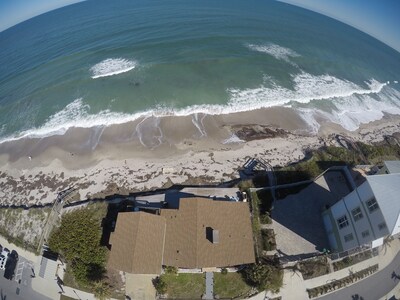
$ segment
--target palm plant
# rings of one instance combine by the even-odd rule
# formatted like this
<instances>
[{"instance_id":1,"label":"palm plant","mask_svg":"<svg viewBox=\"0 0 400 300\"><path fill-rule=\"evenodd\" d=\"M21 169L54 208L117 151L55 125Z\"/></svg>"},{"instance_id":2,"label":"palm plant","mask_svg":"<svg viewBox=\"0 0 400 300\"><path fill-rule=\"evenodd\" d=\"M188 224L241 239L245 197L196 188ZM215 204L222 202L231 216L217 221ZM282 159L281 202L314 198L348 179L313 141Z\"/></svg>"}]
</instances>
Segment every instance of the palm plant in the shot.
<instances>
[{"instance_id":1,"label":"palm plant","mask_svg":"<svg viewBox=\"0 0 400 300\"><path fill-rule=\"evenodd\" d=\"M111 288L109 284L103 280L101 280L95 282L92 289L93 292L95 297L100 300L105 300L110 298L111 294Z\"/></svg>"}]
</instances>

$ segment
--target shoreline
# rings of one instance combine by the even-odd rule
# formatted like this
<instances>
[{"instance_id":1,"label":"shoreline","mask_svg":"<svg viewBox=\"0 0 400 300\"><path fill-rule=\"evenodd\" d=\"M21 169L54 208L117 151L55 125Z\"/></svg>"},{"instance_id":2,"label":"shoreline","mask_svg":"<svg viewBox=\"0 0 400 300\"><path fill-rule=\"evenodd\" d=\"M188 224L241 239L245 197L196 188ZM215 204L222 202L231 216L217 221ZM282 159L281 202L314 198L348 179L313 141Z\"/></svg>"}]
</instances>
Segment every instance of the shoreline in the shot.
<instances>
[{"instance_id":1,"label":"shoreline","mask_svg":"<svg viewBox=\"0 0 400 300\"><path fill-rule=\"evenodd\" d=\"M37 205L52 202L59 191L74 186L78 188L81 199L102 197L113 194L127 194L131 192L155 189L174 184L187 184L228 181L238 176L237 171L249 157L261 157L274 166L282 166L304 159L304 150L318 148L325 145L337 145L331 134L344 134L359 142L372 143L382 141L384 137L400 131L400 116L386 116L381 120L363 125L356 132L349 132L334 124L324 124L317 135L307 135L295 132L290 124L285 127L291 130L276 126L239 124L244 121L233 117L228 118L221 123L214 119L210 123L206 123L204 127L219 128L213 135L201 138L184 138L175 144L165 143L153 150L145 148L136 142L124 143L102 143L92 152L75 153L52 145L31 158L24 155L11 160L9 155L4 153L0 155L0 205ZM247 136L248 141L222 145L221 140L233 131L242 138Z\"/></svg>"}]
</instances>

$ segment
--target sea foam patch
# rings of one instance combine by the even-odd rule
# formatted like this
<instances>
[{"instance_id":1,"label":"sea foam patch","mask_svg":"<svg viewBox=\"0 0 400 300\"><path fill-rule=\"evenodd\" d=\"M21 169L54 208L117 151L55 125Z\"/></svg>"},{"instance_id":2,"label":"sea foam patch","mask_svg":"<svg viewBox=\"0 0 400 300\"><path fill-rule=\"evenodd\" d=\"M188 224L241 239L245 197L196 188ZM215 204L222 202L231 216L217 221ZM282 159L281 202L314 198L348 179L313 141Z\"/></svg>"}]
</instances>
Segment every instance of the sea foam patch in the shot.
<instances>
[{"instance_id":1,"label":"sea foam patch","mask_svg":"<svg viewBox=\"0 0 400 300\"><path fill-rule=\"evenodd\" d=\"M248 89L227 89L231 96L229 103L232 106L250 106L254 109L276 106L291 106L296 103L308 103L312 101L331 99L350 96L354 94L375 94L380 92L383 87L388 83L381 83L373 79L364 83L368 86L365 89L352 82L329 75L313 75L303 72L292 76L293 89L289 89L279 85L270 77L265 78L270 82L266 82L262 85L256 88Z\"/></svg>"},{"instance_id":2,"label":"sea foam patch","mask_svg":"<svg viewBox=\"0 0 400 300\"><path fill-rule=\"evenodd\" d=\"M89 128L107 126L115 124L122 124L148 115L148 112L141 112L134 114L129 114L114 112L109 111L111 110L104 110L94 114L90 113L90 106L84 103L83 98L77 98L63 109L49 117L42 126L23 131L18 133L14 136L5 138L0 142L16 140L24 138L41 138L56 135L63 135L70 128Z\"/></svg>"},{"instance_id":3,"label":"sea foam patch","mask_svg":"<svg viewBox=\"0 0 400 300\"><path fill-rule=\"evenodd\" d=\"M400 92L390 87L383 87L375 97L373 93L356 94L346 97L339 98L333 100L333 110L329 112L313 108L299 108L298 110L301 116L309 126L311 132L318 132L321 120L324 120L341 125L344 128L350 131L357 130L362 124L366 124L381 119L387 113L396 115L400 115Z\"/></svg>"},{"instance_id":4,"label":"sea foam patch","mask_svg":"<svg viewBox=\"0 0 400 300\"><path fill-rule=\"evenodd\" d=\"M287 62L290 62L290 58L301 56L298 53L291 49L275 44L255 45L257 44L248 44L247 47L252 50L268 54L279 60L283 60Z\"/></svg>"},{"instance_id":5,"label":"sea foam patch","mask_svg":"<svg viewBox=\"0 0 400 300\"><path fill-rule=\"evenodd\" d=\"M110 58L104 60L97 64L91 67L90 70L92 73L92 78L95 79L97 78L110 76L122 73L127 72L135 68L137 64L135 61L133 61L121 58Z\"/></svg>"},{"instance_id":6,"label":"sea foam patch","mask_svg":"<svg viewBox=\"0 0 400 300\"><path fill-rule=\"evenodd\" d=\"M228 105L233 111L240 107L244 110L251 110L275 106L282 106L291 107L297 110L308 125L311 132L317 132L320 127L318 120L323 119L340 125L347 130L354 131L362 124L368 123L382 118L385 113L400 115L400 92L391 86L389 81L383 83L373 79L364 82L362 86L327 74L318 76L303 72L292 76L292 88L288 89L279 85L270 77L265 77L265 83L257 88L247 89L228 89L231 96ZM332 108L327 110L326 106Z\"/></svg>"}]
</instances>

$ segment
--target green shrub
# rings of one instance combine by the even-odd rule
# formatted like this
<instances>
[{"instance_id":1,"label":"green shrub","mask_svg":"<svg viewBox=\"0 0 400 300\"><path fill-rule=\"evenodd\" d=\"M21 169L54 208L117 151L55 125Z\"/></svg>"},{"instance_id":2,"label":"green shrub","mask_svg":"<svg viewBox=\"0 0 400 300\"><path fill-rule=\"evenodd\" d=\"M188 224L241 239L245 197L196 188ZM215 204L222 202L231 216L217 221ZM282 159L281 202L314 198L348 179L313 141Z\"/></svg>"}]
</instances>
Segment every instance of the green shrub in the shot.
<instances>
[{"instance_id":1,"label":"green shrub","mask_svg":"<svg viewBox=\"0 0 400 300\"><path fill-rule=\"evenodd\" d=\"M171 274L176 275L178 272L178 268L174 266L166 266L165 269L165 273L167 274Z\"/></svg>"},{"instance_id":2,"label":"green shrub","mask_svg":"<svg viewBox=\"0 0 400 300\"><path fill-rule=\"evenodd\" d=\"M55 229L52 233L48 241L50 249L61 254L65 259L70 267L76 281L84 286L88 286L95 282L102 280L105 272L106 254L106 248L100 245L101 234L101 219L98 210L93 207L75 210L63 216L60 227Z\"/></svg>"},{"instance_id":3,"label":"green shrub","mask_svg":"<svg viewBox=\"0 0 400 300\"><path fill-rule=\"evenodd\" d=\"M242 192L246 191L251 188L254 188L254 184L253 184L252 180L243 180L239 182L238 185L239 190Z\"/></svg>"},{"instance_id":4,"label":"green shrub","mask_svg":"<svg viewBox=\"0 0 400 300\"><path fill-rule=\"evenodd\" d=\"M165 294L167 290L167 285L165 281L163 276L158 276L153 282L155 288L158 294Z\"/></svg>"},{"instance_id":5,"label":"green shrub","mask_svg":"<svg viewBox=\"0 0 400 300\"><path fill-rule=\"evenodd\" d=\"M262 231L261 229L261 234L262 240L263 250L267 251L276 250L276 244L275 235L273 229L263 229Z\"/></svg>"},{"instance_id":6,"label":"green shrub","mask_svg":"<svg viewBox=\"0 0 400 300\"><path fill-rule=\"evenodd\" d=\"M299 263L299 268L305 280L324 275L329 273L329 265L327 261L326 257L322 256L303 261Z\"/></svg>"},{"instance_id":7,"label":"green shrub","mask_svg":"<svg viewBox=\"0 0 400 300\"><path fill-rule=\"evenodd\" d=\"M272 220L268 213L265 214L261 215L260 216L260 222L263 224L272 224Z\"/></svg>"},{"instance_id":8,"label":"green shrub","mask_svg":"<svg viewBox=\"0 0 400 300\"><path fill-rule=\"evenodd\" d=\"M245 267L241 272L244 278L249 285L256 287L259 291L266 290L270 290L277 293L282 286L283 282L283 274L282 270L278 267L272 264L266 263L259 263L257 264L252 264Z\"/></svg>"}]
</instances>

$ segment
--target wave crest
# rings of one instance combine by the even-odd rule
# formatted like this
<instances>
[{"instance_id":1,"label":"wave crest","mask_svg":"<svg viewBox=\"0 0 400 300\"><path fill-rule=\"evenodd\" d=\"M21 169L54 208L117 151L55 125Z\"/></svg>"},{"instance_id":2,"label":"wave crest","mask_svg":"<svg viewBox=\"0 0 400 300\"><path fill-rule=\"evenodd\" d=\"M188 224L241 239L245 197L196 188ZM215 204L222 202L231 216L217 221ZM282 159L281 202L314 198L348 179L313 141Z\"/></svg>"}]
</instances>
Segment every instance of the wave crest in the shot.
<instances>
[{"instance_id":1,"label":"wave crest","mask_svg":"<svg viewBox=\"0 0 400 300\"><path fill-rule=\"evenodd\" d=\"M230 105L235 106L247 106L251 105L253 109L260 108L285 105L292 106L292 103L308 103L315 100L324 100L351 96L355 94L362 95L364 94L379 93L387 83L381 83L373 79L365 83L369 88L363 88L352 82L326 74L317 76L304 72L293 76L293 89L289 89L281 86L268 77L266 84L257 88L238 90L240 89L230 89L227 91L231 94Z\"/></svg>"},{"instance_id":2,"label":"wave crest","mask_svg":"<svg viewBox=\"0 0 400 300\"><path fill-rule=\"evenodd\" d=\"M121 58L108 58L95 65L90 68L90 70L92 73L92 78L95 79L97 78L110 76L122 73L127 72L135 68L137 64L135 61L133 61Z\"/></svg>"},{"instance_id":3,"label":"wave crest","mask_svg":"<svg viewBox=\"0 0 400 300\"><path fill-rule=\"evenodd\" d=\"M252 44L248 44L247 47L251 50L268 54L279 60L283 60L287 62L290 62L290 58L297 57L301 56L300 55L292 49L288 48L275 44L258 45Z\"/></svg>"}]
</instances>

